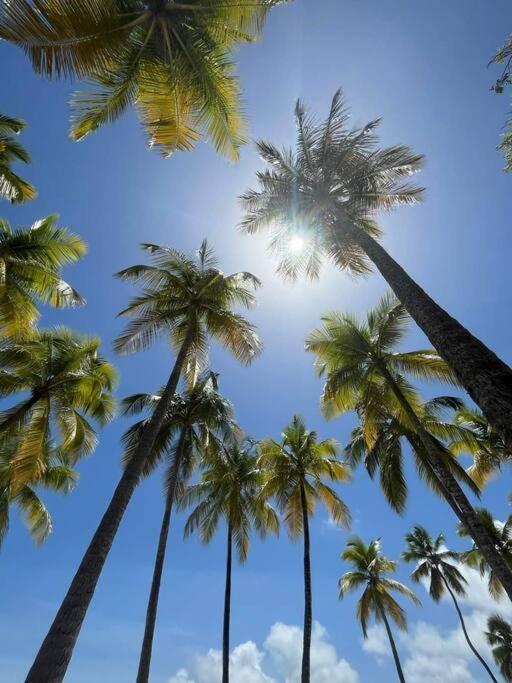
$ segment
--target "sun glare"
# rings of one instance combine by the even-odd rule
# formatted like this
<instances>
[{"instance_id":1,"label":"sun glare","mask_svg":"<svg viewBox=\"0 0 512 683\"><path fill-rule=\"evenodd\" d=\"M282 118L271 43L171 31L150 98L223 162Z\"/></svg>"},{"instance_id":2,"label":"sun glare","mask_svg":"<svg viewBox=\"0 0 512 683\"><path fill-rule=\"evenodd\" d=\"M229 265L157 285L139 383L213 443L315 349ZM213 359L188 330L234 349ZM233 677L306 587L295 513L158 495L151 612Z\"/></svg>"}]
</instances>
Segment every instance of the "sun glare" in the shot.
<instances>
[{"instance_id":1,"label":"sun glare","mask_svg":"<svg viewBox=\"0 0 512 683\"><path fill-rule=\"evenodd\" d=\"M289 247L290 251L294 253L298 253L302 251L305 245L305 242L303 238L297 235L295 235L290 238L289 243Z\"/></svg>"}]
</instances>

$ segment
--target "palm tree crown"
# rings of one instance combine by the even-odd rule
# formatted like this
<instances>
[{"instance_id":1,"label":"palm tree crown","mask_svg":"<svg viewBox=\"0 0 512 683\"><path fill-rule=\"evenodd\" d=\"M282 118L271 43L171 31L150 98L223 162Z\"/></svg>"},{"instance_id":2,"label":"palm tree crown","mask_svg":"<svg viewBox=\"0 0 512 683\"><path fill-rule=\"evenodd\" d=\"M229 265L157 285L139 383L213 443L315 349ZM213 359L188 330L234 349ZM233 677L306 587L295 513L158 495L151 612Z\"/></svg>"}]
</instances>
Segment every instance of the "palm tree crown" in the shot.
<instances>
[{"instance_id":1,"label":"palm tree crown","mask_svg":"<svg viewBox=\"0 0 512 683\"><path fill-rule=\"evenodd\" d=\"M265 229L271 230L271 247L279 256L279 271L287 276L295 277L303 271L310 278L318 275L322 257L327 257L338 266L355 274L369 271L369 262L360 245L353 239L352 228L356 227L375 237L381 234L374 217L377 211L390 209L398 205L416 203L421 197L422 189L406 182L413 173L421 168L423 156L413 153L406 145L379 149L375 132L380 120L372 121L362 128L347 128L349 116L342 94L339 90L333 98L330 112L325 122L318 122L308 114L299 100L295 110L297 133L296 149L281 149L268 142L258 141L257 151L270 168L258 173L259 189L249 191L241 197L246 213L241 228L250 234ZM290 251L290 240L299 236L303 241L303 248L293 255Z\"/></svg>"},{"instance_id":2,"label":"palm tree crown","mask_svg":"<svg viewBox=\"0 0 512 683\"><path fill-rule=\"evenodd\" d=\"M87 418L91 418L101 425L110 420L114 412L114 400L111 393L116 382L116 373L112 365L99 355L100 339L78 334L64 328L36 332L28 340L3 346L0 350L0 396L10 396L16 393L29 392L29 396L4 411L0 417L0 434L3 445L14 444L15 451L11 460L13 492L17 493L26 484L39 483L46 475L56 451L62 454L70 465L93 450L97 443L96 432Z\"/></svg>"},{"instance_id":3,"label":"palm tree crown","mask_svg":"<svg viewBox=\"0 0 512 683\"><path fill-rule=\"evenodd\" d=\"M494 658L504 679L509 682L512 681L512 626L499 615L495 614L490 617L487 624L488 630L485 634L488 642L492 648Z\"/></svg>"},{"instance_id":4,"label":"palm tree crown","mask_svg":"<svg viewBox=\"0 0 512 683\"><path fill-rule=\"evenodd\" d=\"M0 220L0 336L9 336L26 334L28 330L39 318L36 302L38 301L57 307L81 305L85 302L76 291L61 278L60 272L63 266L77 261L86 251L86 246L82 240L65 229L56 226L57 216L49 216L36 222L29 228L13 229L6 220Z\"/></svg>"},{"instance_id":5,"label":"palm tree crown","mask_svg":"<svg viewBox=\"0 0 512 683\"><path fill-rule=\"evenodd\" d=\"M230 53L237 44L253 40L258 35L265 17L276 0L202 0L198 2L176 2L168 0L41 0L35 4L30 0L20 0L15 3L5 3L0 21L0 37L13 42L24 49L37 72L49 77L69 75L92 82L96 89L79 93L73 98L74 116L72 138L79 139L104 124L115 120L130 106L134 104L150 143L168 154L178 149L190 150L203 132L211 140L217 150L234 158L238 155L238 147L243 140L244 126L240 111L240 93Z\"/></svg>"},{"instance_id":6,"label":"palm tree crown","mask_svg":"<svg viewBox=\"0 0 512 683\"><path fill-rule=\"evenodd\" d=\"M13 203L21 203L33 199L38 195L34 186L16 174L11 167L14 162L30 163L30 156L27 151L14 137L24 129L26 125L22 120L0 114L0 198L8 199Z\"/></svg>"},{"instance_id":7,"label":"palm tree crown","mask_svg":"<svg viewBox=\"0 0 512 683\"><path fill-rule=\"evenodd\" d=\"M367 637L369 618L373 615L378 622L382 621L388 614L400 629L405 630L407 625L405 612L392 596L392 592L397 592L413 601L418 606L420 602L410 589L400 582L386 576L395 572L397 568L397 563L384 557L381 552L381 545L379 540L372 540L367 546L360 537L354 537L347 542L347 546L341 556L342 560L352 565L354 569L343 574L339 580L339 596L341 600L347 593L360 588L364 588L362 595L358 602L357 609L357 616L362 628L364 637Z\"/></svg>"}]
</instances>

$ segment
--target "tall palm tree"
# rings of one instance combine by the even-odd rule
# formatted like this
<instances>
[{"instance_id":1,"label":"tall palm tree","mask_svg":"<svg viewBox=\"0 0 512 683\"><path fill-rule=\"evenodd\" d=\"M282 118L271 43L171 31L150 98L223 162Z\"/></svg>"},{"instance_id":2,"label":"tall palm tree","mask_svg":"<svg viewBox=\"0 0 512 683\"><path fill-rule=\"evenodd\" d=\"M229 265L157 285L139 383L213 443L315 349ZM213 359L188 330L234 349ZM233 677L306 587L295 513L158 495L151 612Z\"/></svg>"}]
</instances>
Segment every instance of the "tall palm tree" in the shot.
<instances>
[{"instance_id":1,"label":"tall palm tree","mask_svg":"<svg viewBox=\"0 0 512 683\"><path fill-rule=\"evenodd\" d=\"M14 203L21 203L35 198L37 194L35 187L15 173L12 169L12 164L18 161L28 164L31 160L28 151L13 137L20 133L26 126L25 122L19 119L0 114L0 198L7 199Z\"/></svg>"},{"instance_id":2,"label":"tall palm tree","mask_svg":"<svg viewBox=\"0 0 512 683\"><path fill-rule=\"evenodd\" d=\"M488 630L485 634L488 642L493 649L493 655L496 663L499 667L503 678L508 682L512 681L512 626L499 615L495 614L488 618Z\"/></svg>"},{"instance_id":3,"label":"tall palm tree","mask_svg":"<svg viewBox=\"0 0 512 683\"><path fill-rule=\"evenodd\" d=\"M17 0L17 3L5 3L0 18L0 38L13 42L26 52L36 72L48 77L72 76L92 83L95 89L77 93L73 99L73 119L71 136L77 140L106 123L116 120L127 108L134 106L145 130L150 146L158 146L165 155L178 150L190 150L204 133L218 151L236 160L239 146L244 140L244 124L240 109L240 90L231 53L238 44L254 40L258 35L268 12L279 0L203 0L196 2L177 2L170 0L71 0Z\"/></svg>"},{"instance_id":4,"label":"tall palm tree","mask_svg":"<svg viewBox=\"0 0 512 683\"><path fill-rule=\"evenodd\" d=\"M445 547L445 540L443 534L439 534L434 540L423 526L416 525L411 533L406 534L405 538L408 548L401 555L406 562L416 562L417 565L410 577L416 582L428 579L430 583L429 588L430 595L435 602L439 602L446 591L450 595L459 618L465 639L470 649L480 662L494 683L498 683L490 668L474 646L467 631L463 616L455 596L465 596L467 581L454 563L459 560L459 555Z\"/></svg>"},{"instance_id":5,"label":"tall palm tree","mask_svg":"<svg viewBox=\"0 0 512 683\"><path fill-rule=\"evenodd\" d=\"M3 445L0 451L0 547L8 531L9 527L10 507L14 506L18 508L24 519L31 535L37 545L41 544L52 531L52 522L50 514L38 494L40 488L51 490L67 494L75 485L78 475L68 463L65 455L61 452L55 451L48 460L44 471L37 483L25 484L13 491L12 480L12 458L16 451L15 447Z\"/></svg>"},{"instance_id":6,"label":"tall palm tree","mask_svg":"<svg viewBox=\"0 0 512 683\"><path fill-rule=\"evenodd\" d=\"M411 386L407 376L451 382L456 381L446 362L432 349L407 352L396 351L398 344L403 338L410 319L403 305L391 296L384 296L376 307L369 311L364 322L346 314L333 313L322 318L323 326L310 334L306 340L306 349L316 354L319 373L327 376L322 400L326 414L331 417L339 413L364 407L366 415L365 439L370 449L374 444L380 419L383 393L389 395L385 402L392 401L400 421L416 434L429 465L445 494L445 498L493 567L509 596L512 600L512 573L492 543L492 539L452 472L450 465L452 459L440 443L424 426L418 412L417 394Z\"/></svg>"},{"instance_id":7,"label":"tall palm tree","mask_svg":"<svg viewBox=\"0 0 512 683\"><path fill-rule=\"evenodd\" d=\"M469 453L473 458L473 464L468 468L468 472L479 487L483 487L487 482L503 465L512 462L511 450L505 446L503 438L489 423L481 411L464 406L457 411L454 417L455 422L461 429L459 438L455 435L450 445L450 449L454 454Z\"/></svg>"},{"instance_id":8,"label":"tall palm tree","mask_svg":"<svg viewBox=\"0 0 512 683\"><path fill-rule=\"evenodd\" d=\"M259 187L241 196L246 214L241 226L247 234L269 229L272 235L272 246L280 256L279 270L286 275L295 276L301 271L312 277L317 276L323 256L354 275L368 272L371 263L378 269L409 313L453 370L458 379L508 445L512 445L512 369L437 304L428 295L381 246L378 240L381 232L375 218L378 211L390 209L402 204L413 204L421 198L422 189L408 182L408 178L421 167L423 159L404 145L380 149L375 133L379 120L352 130L347 129L348 112L339 90L334 96L329 115L325 122L319 123L309 116L299 101L295 110L298 133L296 148L280 150L270 142L258 142L257 149L269 168L258 174Z\"/></svg>"},{"instance_id":9,"label":"tall palm tree","mask_svg":"<svg viewBox=\"0 0 512 683\"><path fill-rule=\"evenodd\" d=\"M346 464L338 460L338 444L332 439L319 440L315 431L307 430L304 421L296 414L291 423L284 429L280 443L268 438L260 443L261 453L259 465L265 476L264 497L275 497L279 508L284 516L284 521L291 539L304 535L304 579L305 599L301 683L310 683L310 660L312 617L312 595L309 518L314 512L318 500L324 504L334 522L348 527L350 523L350 511L334 490L324 482L325 478L335 482L350 481L350 471Z\"/></svg>"},{"instance_id":10,"label":"tall palm tree","mask_svg":"<svg viewBox=\"0 0 512 683\"><path fill-rule=\"evenodd\" d=\"M222 683L229 683L230 620L231 606L232 562L232 547L234 542L240 564L244 563L248 555L250 543L250 532L253 527L263 538L270 531L278 534L279 520L274 510L262 496L263 477L255 456L255 443L249 440L239 441L213 449L213 453L208 454L199 483L188 488L181 502L183 507L195 502L197 505L188 518L185 528L185 536L189 536L198 528L203 543L209 543L217 530L221 519L225 520L227 527L227 548L223 628Z\"/></svg>"},{"instance_id":11,"label":"tall palm tree","mask_svg":"<svg viewBox=\"0 0 512 683\"><path fill-rule=\"evenodd\" d=\"M158 543L146 617L144 636L139 663L137 683L147 683L151 664L152 646L156 622L160 587L164 564L172 511L175 501L181 497L184 488L204 450L211 447L220 438L228 439L235 430L232 404L219 393L217 375L212 372L205 372L198 381L181 396L175 396L165 417L152 450L144 462L143 475L149 475L162 459L167 462L165 481L165 506ZM137 394L123 400L124 413L132 415L145 411L153 412L161 399L161 391L158 395ZM124 462L126 466L130 461L150 418L146 418L133 425L123 436L125 448Z\"/></svg>"},{"instance_id":12,"label":"tall palm tree","mask_svg":"<svg viewBox=\"0 0 512 683\"><path fill-rule=\"evenodd\" d=\"M392 592L396 592L408 598L416 605L422 604L412 591L400 582L385 576L396 572L397 562L388 559L381 554L381 547L380 540L372 540L367 546L360 537L354 537L348 541L341 558L353 566L354 570L344 573L339 580L339 599L343 599L347 593L364 587L363 592L357 604L357 617L361 625L364 637L366 638L369 619L373 616L377 622L383 622L387 633L399 679L401 683L405 683L405 679L394 639L388 619L388 615L401 630L407 630L407 624L405 612L392 596Z\"/></svg>"},{"instance_id":13,"label":"tall palm tree","mask_svg":"<svg viewBox=\"0 0 512 683\"><path fill-rule=\"evenodd\" d=\"M494 519L492 514L486 508L479 508L478 513L482 524L486 529L493 542L494 546L506 565L507 565L512 572L512 515L510 515L504 524ZM460 559L470 567L479 569L481 576L488 574L488 583L489 591L492 597L499 599L503 592L503 586L493 566L489 563L488 559L477 544L473 543L472 549L458 554ZM457 532L462 538L467 538L468 534L466 530L462 525L458 525Z\"/></svg>"},{"instance_id":14,"label":"tall palm tree","mask_svg":"<svg viewBox=\"0 0 512 683\"><path fill-rule=\"evenodd\" d=\"M113 417L114 403L112 392L116 382L116 372L112 365L99 355L100 339L93 337L87 337L64 328L58 328L51 330L34 332L32 336L17 343L4 344L0 349L0 397L21 394L18 402L0 413L0 446L14 449L10 461L10 486L13 495L18 495L25 486L41 482L54 465L55 449L72 465L80 458L92 452L97 444L96 432L89 419L103 425Z\"/></svg>"},{"instance_id":15,"label":"tall palm tree","mask_svg":"<svg viewBox=\"0 0 512 683\"><path fill-rule=\"evenodd\" d=\"M76 262L87 251L84 242L64 228L57 227L57 216L49 216L36 222L28 228L13 229L5 219L0 219L0 337L8 337L27 333L39 318L36 301L58 307L79 305L85 303L78 293L61 278L61 269L66 265Z\"/></svg>"},{"instance_id":16,"label":"tall palm tree","mask_svg":"<svg viewBox=\"0 0 512 683\"><path fill-rule=\"evenodd\" d=\"M27 677L27 683L60 682L64 678L85 615L123 515L141 476L146 459L151 452L184 370L191 376L196 375L199 366L206 361L209 339L216 339L243 363L249 363L261 351L261 344L251 324L232 308L238 304L249 308L255 300L251 290L260 283L252 274L243 272L225 276L218 268L212 251L204 241L195 259L168 247L144 244L143 249L151 255L152 265L136 265L118 273L119 277L143 285L143 290L121 314L133 318L114 345L119 352L130 353L147 347L161 335L166 335L176 352L176 357L164 391L117 486L115 491Z\"/></svg>"}]
</instances>

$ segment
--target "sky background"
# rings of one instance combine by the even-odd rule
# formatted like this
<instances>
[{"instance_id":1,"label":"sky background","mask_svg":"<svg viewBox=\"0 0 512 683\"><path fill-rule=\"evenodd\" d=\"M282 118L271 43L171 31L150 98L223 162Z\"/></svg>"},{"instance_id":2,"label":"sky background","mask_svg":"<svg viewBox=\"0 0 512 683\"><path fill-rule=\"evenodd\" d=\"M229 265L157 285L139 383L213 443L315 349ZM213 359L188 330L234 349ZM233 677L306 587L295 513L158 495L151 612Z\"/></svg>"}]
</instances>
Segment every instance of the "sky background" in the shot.
<instances>
[{"instance_id":1,"label":"sky background","mask_svg":"<svg viewBox=\"0 0 512 683\"><path fill-rule=\"evenodd\" d=\"M382 217L386 247L430 293L508 362L512 362L510 201L512 177L502 173L503 159L495 150L510 98L488 92L498 73L485 65L512 29L512 7L507 0L297 0L272 12L260 43L239 50L239 69L252 136L283 144L294 140L293 107L298 96L323 117L335 90L342 86L357 125L382 116L381 137L384 144L406 143L427 156L427 166L418 179L427 189L425 203ZM39 188L38 200L17 208L3 201L2 212L14 225L26 225L49 213L60 213L60 222L82 236L90 246L88 256L65 272L66 277L87 299L87 307L70 311L44 311L42 325L62 324L102 336L103 352L120 368L119 396L158 389L168 374L173 358L164 343L138 355L116 359L110 345L123 326L116 316L135 290L111 277L115 271L142 260L138 242L156 242L192 251L207 237L217 251L224 271L251 270L263 280L256 307L248 316L257 324L266 352L249 368L240 367L219 348L212 348L211 367L220 373L221 388L234 403L239 423L255 437L278 436L296 411L323 437L334 437L345 445L354 422L350 415L326 424L318 408L321 385L303 348L304 337L330 309L364 314L387 289L379 275L356 281L327 267L318 282L290 285L279 280L262 238L243 237L236 230L241 215L237 196L254 184L254 172L262 166L251 144L244 148L238 165L228 164L203 143L193 152L164 159L146 149L143 135L132 113L77 144L68 140L68 100L77 84L47 82L35 76L21 51L3 43L1 49L2 112L24 118L29 126L23 137L34 163L23 172ZM102 431L98 451L80 465L81 481L70 497L43 496L53 514L54 532L41 549L36 549L16 512L0 557L0 683L22 682L121 473L119 437L131 422L121 418ZM135 677L153 561L163 504L160 472L139 486L123 521L84 624L66 680L70 683L125 683ZM291 543L283 532L279 540L255 541L247 565L234 568L232 625L235 683L296 683L303 604L301 543ZM155 683L217 683L221 633L225 540L223 530L206 549L195 538L182 542L183 516L174 519L161 595L151 681ZM313 683L387 682L396 676L379 628L364 647L355 617L355 598L338 604L336 580L345 569L339 557L348 534L333 527L320 509L311 526L315 632ZM385 553L395 559L403 549L403 535L415 523L425 524L433 534L444 530L451 546L462 549L451 511L410 474L410 495L406 514L400 519L385 503L379 489L361 469L340 491L353 513L353 531L368 540L381 536ZM408 606L410 635L398 639L409 683L426 680L461 683L486 680L471 662L457 631L456 616L450 604L433 605L421 585L422 610ZM473 597L463 607L476 634L480 631L490 604L478 576L468 573ZM509 469L485 491L484 501L501 520L508 513ZM425 337L412 326L406 348L425 347ZM428 385L426 396L447 392L446 388ZM398 574L405 581L411 568L404 566Z\"/></svg>"}]
</instances>

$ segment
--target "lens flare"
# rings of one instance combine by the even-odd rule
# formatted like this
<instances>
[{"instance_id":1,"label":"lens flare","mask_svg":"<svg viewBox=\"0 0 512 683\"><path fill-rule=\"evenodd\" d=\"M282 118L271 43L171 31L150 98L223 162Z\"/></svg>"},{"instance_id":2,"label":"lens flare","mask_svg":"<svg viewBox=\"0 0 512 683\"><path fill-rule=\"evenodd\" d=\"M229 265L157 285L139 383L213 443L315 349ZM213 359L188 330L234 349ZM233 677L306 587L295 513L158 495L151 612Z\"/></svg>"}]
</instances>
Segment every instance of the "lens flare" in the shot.
<instances>
[{"instance_id":1,"label":"lens flare","mask_svg":"<svg viewBox=\"0 0 512 683\"><path fill-rule=\"evenodd\" d=\"M295 235L290 238L289 243L289 250L294 253L299 253L304 249L305 243L304 239L297 235Z\"/></svg>"}]
</instances>

